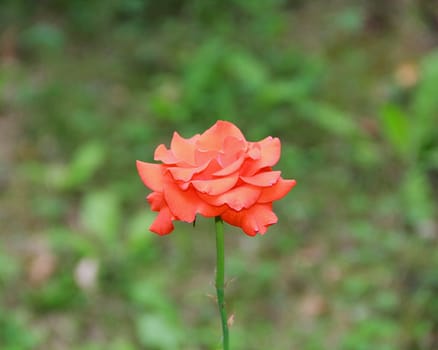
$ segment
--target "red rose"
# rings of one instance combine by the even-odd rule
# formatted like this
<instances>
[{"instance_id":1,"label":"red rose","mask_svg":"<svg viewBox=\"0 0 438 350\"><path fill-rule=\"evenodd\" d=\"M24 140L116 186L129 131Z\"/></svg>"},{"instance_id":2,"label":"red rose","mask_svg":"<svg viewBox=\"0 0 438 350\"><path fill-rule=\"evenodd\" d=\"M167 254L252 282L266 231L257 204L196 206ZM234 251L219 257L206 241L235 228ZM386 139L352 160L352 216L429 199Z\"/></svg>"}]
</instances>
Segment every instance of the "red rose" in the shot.
<instances>
[{"instance_id":1,"label":"red rose","mask_svg":"<svg viewBox=\"0 0 438 350\"><path fill-rule=\"evenodd\" d=\"M156 164L137 161L137 169L144 184L153 191L147 198L152 210L159 213L149 230L161 235L169 234L174 228L172 221L177 220L193 222L197 214L209 217L220 216L225 222L242 228L245 233L253 237L256 233L264 234L269 226L277 222L277 217L272 210L272 202L285 196L297 182L280 178L281 171L273 171L272 167L278 162L281 150L280 139L268 137L258 142L248 142L238 128L230 122L219 121L209 129L186 140L175 131L169 149L160 144L155 151L154 159L163 163Z\"/></svg>"}]
</instances>

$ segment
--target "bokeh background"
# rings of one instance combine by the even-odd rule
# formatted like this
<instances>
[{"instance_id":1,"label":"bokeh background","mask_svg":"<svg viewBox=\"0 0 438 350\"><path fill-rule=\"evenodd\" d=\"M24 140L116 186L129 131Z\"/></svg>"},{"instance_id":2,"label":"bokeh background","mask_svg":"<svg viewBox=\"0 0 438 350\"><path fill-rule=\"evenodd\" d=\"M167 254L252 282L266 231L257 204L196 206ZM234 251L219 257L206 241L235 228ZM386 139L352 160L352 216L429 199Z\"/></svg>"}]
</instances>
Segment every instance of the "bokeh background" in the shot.
<instances>
[{"instance_id":1,"label":"bokeh background","mask_svg":"<svg viewBox=\"0 0 438 350\"><path fill-rule=\"evenodd\" d=\"M152 161L155 145L169 142L174 129L187 137L205 130L220 118L237 124L252 142L271 134L282 139L281 169L285 178L297 178L298 186L274 207L280 219L265 235L250 239L237 229L226 227L227 277L227 306L235 321L230 333L234 350L339 350L438 349L438 3L433 0L306 1L292 0L167 0L153 1L131 0L1 0L0 13L0 346L2 350L52 349L103 350L131 350L218 349L220 338L219 317L212 297L215 259L213 222L199 217L196 226L177 222L173 235L158 237L147 231L154 217L144 200L148 192L136 175L135 160Z\"/></svg>"}]
</instances>

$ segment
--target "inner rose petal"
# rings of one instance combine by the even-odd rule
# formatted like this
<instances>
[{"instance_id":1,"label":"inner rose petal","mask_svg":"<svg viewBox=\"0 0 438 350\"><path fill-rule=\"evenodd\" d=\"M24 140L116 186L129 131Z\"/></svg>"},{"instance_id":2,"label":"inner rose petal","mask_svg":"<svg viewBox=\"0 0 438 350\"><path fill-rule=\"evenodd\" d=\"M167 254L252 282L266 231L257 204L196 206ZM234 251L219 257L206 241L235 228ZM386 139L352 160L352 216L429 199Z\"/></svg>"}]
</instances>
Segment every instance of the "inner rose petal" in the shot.
<instances>
[{"instance_id":1,"label":"inner rose petal","mask_svg":"<svg viewBox=\"0 0 438 350\"><path fill-rule=\"evenodd\" d=\"M263 140L257 143L260 147L260 155L259 159L254 160L250 159L245 163L243 169L245 176L250 176L256 173L261 169L266 167L270 167L276 164L280 158L281 148L281 144L279 138L273 138L269 136Z\"/></svg>"},{"instance_id":2,"label":"inner rose petal","mask_svg":"<svg viewBox=\"0 0 438 350\"><path fill-rule=\"evenodd\" d=\"M242 165L244 161L244 155L242 155L242 156L226 167L212 174L215 176L225 176L230 174L238 170Z\"/></svg>"},{"instance_id":3,"label":"inner rose petal","mask_svg":"<svg viewBox=\"0 0 438 350\"><path fill-rule=\"evenodd\" d=\"M247 144L245 140L234 138L236 137L226 137L224 141L223 147L219 154L218 161L221 166L225 167L234 162L239 158L246 152Z\"/></svg>"},{"instance_id":4,"label":"inner rose petal","mask_svg":"<svg viewBox=\"0 0 438 350\"><path fill-rule=\"evenodd\" d=\"M214 158L207 163L207 167L203 170L193 176L192 180L212 180L218 178L214 176L214 174L222 169L222 168Z\"/></svg>"},{"instance_id":5,"label":"inner rose petal","mask_svg":"<svg viewBox=\"0 0 438 350\"><path fill-rule=\"evenodd\" d=\"M205 164L213 159L217 158L218 152L219 151L214 151L202 150L196 149L195 152L195 160L197 165Z\"/></svg>"},{"instance_id":6,"label":"inner rose petal","mask_svg":"<svg viewBox=\"0 0 438 350\"><path fill-rule=\"evenodd\" d=\"M216 195L221 194L229 190L234 187L238 180L239 176L237 172L230 175L222 178L210 180L193 180L192 183L196 190L202 193L206 193L210 195Z\"/></svg>"},{"instance_id":7,"label":"inner rose petal","mask_svg":"<svg viewBox=\"0 0 438 350\"><path fill-rule=\"evenodd\" d=\"M194 175L203 171L208 167L209 163L208 162L198 167L168 167L167 169L172 175L175 180L186 182L190 180L191 180Z\"/></svg>"},{"instance_id":8,"label":"inner rose petal","mask_svg":"<svg viewBox=\"0 0 438 350\"><path fill-rule=\"evenodd\" d=\"M218 150L222 149L223 144L226 137L231 136L238 139L245 140L244 136L238 128L233 124L229 122L225 121L218 121L218 122L202 134L199 139L197 143L199 149L208 150Z\"/></svg>"},{"instance_id":9,"label":"inner rose petal","mask_svg":"<svg viewBox=\"0 0 438 350\"><path fill-rule=\"evenodd\" d=\"M186 139L182 137L175 131L171 143L171 149L173 153L177 159L191 165L196 165L195 156L195 151L196 147L195 142L199 137L195 137L190 139Z\"/></svg>"}]
</instances>

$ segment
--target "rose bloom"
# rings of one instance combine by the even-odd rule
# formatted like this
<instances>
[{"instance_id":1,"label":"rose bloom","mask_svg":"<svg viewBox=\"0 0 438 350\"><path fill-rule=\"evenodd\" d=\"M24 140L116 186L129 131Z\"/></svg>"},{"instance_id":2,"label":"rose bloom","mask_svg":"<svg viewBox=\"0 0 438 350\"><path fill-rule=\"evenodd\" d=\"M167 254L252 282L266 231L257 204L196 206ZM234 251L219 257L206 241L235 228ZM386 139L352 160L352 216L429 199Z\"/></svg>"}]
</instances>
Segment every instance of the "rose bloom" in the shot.
<instances>
[{"instance_id":1,"label":"rose bloom","mask_svg":"<svg viewBox=\"0 0 438 350\"><path fill-rule=\"evenodd\" d=\"M248 235L264 234L269 226L276 223L278 219L272 210L272 203L286 195L296 184L296 180L286 180L281 177L281 171L275 171L271 168L278 162L281 150L280 140L270 136L258 142L248 142L240 130L233 123L218 120L213 126L202 134L187 139L174 132L169 150L162 144L155 149L154 159L163 163L157 164L137 161L137 169L143 183L153 191L147 198L152 210L159 213L149 230L160 235L168 234L174 229L173 220L194 222L196 215L200 214L206 217L220 216L225 222L241 228Z\"/></svg>"}]
</instances>

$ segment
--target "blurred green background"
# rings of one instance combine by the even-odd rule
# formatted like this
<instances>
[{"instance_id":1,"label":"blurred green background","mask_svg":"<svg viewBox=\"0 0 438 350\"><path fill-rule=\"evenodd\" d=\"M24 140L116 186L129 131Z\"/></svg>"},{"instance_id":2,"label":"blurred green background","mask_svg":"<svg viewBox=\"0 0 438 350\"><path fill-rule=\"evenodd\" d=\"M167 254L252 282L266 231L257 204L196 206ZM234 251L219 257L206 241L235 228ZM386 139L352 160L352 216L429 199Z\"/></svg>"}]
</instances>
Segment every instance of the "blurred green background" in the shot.
<instances>
[{"instance_id":1,"label":"blurred green background","mask_svg":"<svg viewBox=\"0 0 438 350\"><path fill-rule=\"evenodd\" d=\"M174 129L187 137L203 131L220 118L235 122L252 142L270 135L282 138L281 169L285 178L296 178L299 186L274 206L280 220L266 235L250 239L237 229L226 226L227 272L227 308L236 317L231 332L232 350L339 350L362 350L438 349L438 6L435 0L396 1L202 0L47 0L43 1L1 0L0 15L0 350L48 349L109 350L217 349L220 341L219 315L212 299L215 257L213 222L199 217L196 227L178 222L173 234L161 238L147 231L154 216L144 199L148 192L136 174L135 159L151 161L156 144L169 142Z\"/></svg>"}]
</instances>

